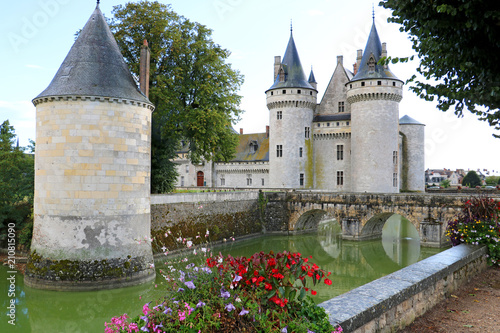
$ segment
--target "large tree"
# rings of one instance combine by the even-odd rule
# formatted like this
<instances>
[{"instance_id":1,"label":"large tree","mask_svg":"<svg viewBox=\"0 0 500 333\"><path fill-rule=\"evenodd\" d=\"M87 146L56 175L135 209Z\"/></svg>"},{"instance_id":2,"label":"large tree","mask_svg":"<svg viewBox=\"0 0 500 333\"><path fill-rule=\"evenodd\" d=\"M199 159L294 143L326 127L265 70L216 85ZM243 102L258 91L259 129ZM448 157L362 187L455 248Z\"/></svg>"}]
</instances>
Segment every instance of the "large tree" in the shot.
<instances>
[{"instance_id":1,"label":"large tree","mask_svg":"<svg viewBox=\"0 0 500 333\"><path fill-rule=\"evenodd\" d=\"M175 168L172 161L182 139L189 142L190 158L192 162L197 163L201 161L227 161L233 157L238 140L231 125L239 119L241 97L237 93L243 81L243 77L227 63L230 52L212 41L211 30L205 26L187 19L173 12L170 6L153 1L144 0L139 2L115 6L110 26L121 49L122 53L132 72L138 76L139 72L140 47L146 38L151 51L150 101L157 107L153 113L152 160L152 193L164 192L173 188L176 176Z\"/></svg>"},{"instance_id":2,"label":"large tree","mask_svg":"<svg viewBox=\"0 0 500 333\"><path fill-rule=\"evenodd\" d=\"M33 204L34 190L34 159L32 155L23 153L27 149L18 146L15 142L16 137L13 125L12 127L7 119L0 126L0 234L6 235L4 231L8 223L16 223L16 231L21 231L26 223L28 223ZM35 150L33 145L30 152Z\"/></svg>"},{"instance_id":3,"label":"large tree","mask_svg":"<svg viewBox=\"0 0 500 333\"><path fill-rule=\"evenodd\" d=\"M462 116L464 108L477 115L480 120L486 121L496 130L500 130L500 62L497 57L500 52L500 11L496 0L385 0L380 2L381 6L392 10L392 16L388 21L402 24L400 30L409 33L413 46L419 57L420 64L416 71L423 75L424 80L418 81L415 76L411 80L414 84L410 88L419 96L427 100L437 99L439 109L446 112L451 106L457 116ZM500 134L492 134L499 139Z\"/></svg>"}]
</instances>

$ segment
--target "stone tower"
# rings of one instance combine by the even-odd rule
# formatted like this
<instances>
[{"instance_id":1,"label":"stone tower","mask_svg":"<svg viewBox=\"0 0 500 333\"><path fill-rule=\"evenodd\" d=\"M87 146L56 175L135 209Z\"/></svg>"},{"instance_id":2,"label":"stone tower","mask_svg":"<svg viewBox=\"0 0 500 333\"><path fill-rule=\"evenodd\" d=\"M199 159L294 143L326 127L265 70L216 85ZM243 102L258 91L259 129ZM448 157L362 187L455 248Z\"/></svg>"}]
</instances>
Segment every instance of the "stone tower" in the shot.
<instances>
[{"instance_id":1,"label":"stone tower","mask_svg":"<svg viewBox=\"0 0 500 333\"><path fill-rule=\"evenodd\" d=\"M150 160L152 104L139 90L120 52L117 44L100 10L97 6L50 84L33 102L36 107L36 134L34 224L32 250L25 277L25 284L35 288L63 290L90 290L121 287L153 280L155 276L150 238Z\"/></svg>"},{"instance_id":2,"label":"stone tower","mask_svg":"<svg viewBox=\"0 0 500 333\"><path fill-rule=\"evenodd\" d=\"M314 74L310 83L306 78L299 57L291 31L290 38L283 59L279 56L275 57L274 70L274 83L266 92L266 98L267 106L270 112L269 166L270 172L269 177L270 187L283 188L311 188L313 184L313 162L312 131L311 127L317 99L317 89L311 84L315 84Z\"/></svg>"},{"instance_id":3,"label":"stone tower","mask_svg":"<svg viewBox=\"0 0 500 333\"><path fill-rule=\"evenodd\" d=\"M401 189L407 191L425 191L425 143L425 125L406 115L399 120L400 133L402 136L402 141L400 158L401 164Z\"/></svg>"},{"instance_id":4,"label":"stone tower","mask_svg":"<svg viewBox=\"0 0 500 333\"><path fill-rule=\"evenodd\" d=\"M385 44L381 44L374 22L359 64L357 74L346 84L347 90L347 100L351 107L351 124L352 128L351 143L351 191L356 192L373 192L394 193L399 192L399 103L402 98L402 90L403 82L396 77L386 65L379 65L378 60L387 54Z\"/></svg>"}]
</instances>

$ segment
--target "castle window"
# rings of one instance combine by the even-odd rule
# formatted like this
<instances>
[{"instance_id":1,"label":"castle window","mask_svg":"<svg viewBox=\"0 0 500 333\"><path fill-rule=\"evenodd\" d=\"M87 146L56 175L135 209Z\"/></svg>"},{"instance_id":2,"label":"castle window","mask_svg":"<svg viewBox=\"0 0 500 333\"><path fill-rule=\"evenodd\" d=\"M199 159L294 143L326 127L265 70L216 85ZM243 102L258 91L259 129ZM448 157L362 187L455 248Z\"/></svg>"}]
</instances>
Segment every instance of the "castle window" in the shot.
<instances>
[{"instance_id":1,"label":"castle window","mask_svg":"<svg viewBox=\"0 0 500 333\"><path fill-rule=\"evenodd\" d=\"M382 82L381 81L377 81L377 85L380 85L378 86L382 85Z\"/></svg>"},{"instance_id":2,"label":"castle window","mask_svg":"<svg viewBox=\"0 0 500 333\"><path fill-rule=\"evenodd\" d=\"M284 88L282 91L283 94L286 94L286 90Z\"/></svg>"},{"instance_id":3,"label":"castle window","mask_svg":"<svg viewBox=\"0 0 500 333\"><path fill-rule=\"evenodd\" d=\"M184 176L181 176L181 182L180 186L182 187L186 186L184 184Z\"/></svg>"},{"instance_id":4,"label":"castle window","mask_svg":"<svg viewBox=\"0 0 500 333\"><path fill-rule=\"evenodd\" d=\"M369 59L368 62L369 71L373 72L374 70L375 72L375 64L376 62L374 57L373 54L372 54Z\"/></svg>"},{"instance_id":5,"label":"castle window","mask_svg":"<svg viewBox=\"0 0 500 333\"><path fill-rule=\"evenodd\" d=\"M282 111L277 111L277 118L278 120L282 119Z\"/></svg>"},{"instance_id":6,"label":"castle window","mask_svg":"<svg viewBox=\"0 0 500 333\"><path fill-rule=\"evenodd\" d=\"M265 181L263 177L261 180L262 184L263 187L265 185Z\"/></svg>"},{"instance_id":7,"label":"castle window","mask_svg":"<svg viewBox=\"0 0 500 333\"><path fill-rule=\"evenodd\" d=\"M225 179L224 175L221 175L220 181L220 185L223 186L225 186Z\"/></svg>"},{"instance_id":8,"label":"castle window","mask_svg":"<svg viewBox=\"0 0 500 333\"><path fill-rule=\"evenodd\" d=\"M310 91L310 95L313 95L313 93L314 92Z\"/></svg>"},{"instance_id":9,"label":"castle window","mask_svg":"<svg viewBox=\"0 0 500 333\"><path fill-rule=\"evenodd\" d=\"M365 82L361 82L361 86L365 86Z\"/></svg>"},{"instance_id":10,"label":"castle window","mask_svg":"<svg viewBox=\"0 0 500 333\"><path fill-rule=\"evenodd\" d=\"M344 178L344 172L342 171L337 171L337 186L343 186Z\"/></svg>"},{"instance_id":11,"label":"castle window","mask_svg":"<svg viewBox=\"0 0 500 333\"><path fill-rule=\"evenodd\" d=\"M346 122L346 126L349 126L349 122Z\"/></svg>"},{"instance_id":12,"label":"castle window","mask_svg":"<svg viewBox=\"0 0 500 333\"><path fill-rule=\"evenodd\" d=\"M344 107L344 101L340 101L339 103L338 101L338 112L344 112L345 108Z\"/></svg>"},{"instance_id":13,"label":"castle window","mask_svg":"<svg viewBox=\"0 0 500 333\"><path fill-rule=\"evenodd\" d=\"M282 157L282 153L283 149L282 145L277 145L277 157Z\"/></svg>"},{"instance_id":14,"label":"castle window","mask_svg":"<svg viewBox=\"0 0 500 333\"><path fill-rule=\"evenodd\" d=\"M398 187L398 175L397 173L393 173L393 187Z\"/></svg>"},{"instance_id":15,"label":"castle window","mask_svg":"<svg viewBox=\"0 0 500 333\"><path fill-rule=\"evenodd\" d=\"M343 155L344 150L344 146L342 145L337 145L337 160L343 160L344 154Z\"/></svg>"},{"instance_id":16,"label":"castle window","mask_svg":"<svg viewBox=\"0 0 500 333\"><path fill-rule=\"evenodd\" d=\"M189 173L189 165L186 165L186 173Z\"/></svg>"},{"instance_id":17,"label":"castle window","mask_svg":"<svg viewBox=\"0 0 500 333\"><path fill-rule=\"evenodd\" d=\"M301 147L299 147L299 157L303 157L303 148Z\"/></svg>"},{"instance_id":18,"label":"castle window","mask_svg":"<svg viewBox=\"0 0 500 333\"><path fill-rule=\"evenodd\" d=\"M252 176L251 174L247 174L247 186L251 186L252 184Z\"/></svg>"},{"instance_id":19,"label":"castle window","mask_svg":"<svg viewBox=\"0 0 500 333\"><path fill-rule=\"evenodd\" d=\"M297 91L297 94L301 94L301 90L299 88Z\"/></svg>"},{"instance_id":20,"label":"castle window","mask_svg":"<svg viewBox=\"0 0 500 333\"><path fill-rule=\"evenodd\" d=\"M310 138L310 127L305 127L305 138L308 139Z\"/></svg>"},{"instance_id":21,"label":"castle window","mask_svg":"<svg viewBox=\"0 0 500 333\"><path fill-rule=\"evenodd\" d=\"M398 161L398 153L397 151L393 151L393 164L396 165L397 165Z\"/></svg>"},{"instance_id":22,"label":"castle window","mask_svg":"<svg viewBox=\"0 0 500 333\"><path fill-rule=\"evenodd\" d=\"M317 127L320 127L321 126L319 122L317 125Z\"/></svg>"},{"instance_id":23,"label":"castle window","mask_svg":"<svg viewBox=\"0 0 500 333\"><path fill-rule=\"evenodd\" d=\"M327 124L327 127L331 126L330 125L329 121Z\"/></svg>"},{"instance_id":24,"label":"castle window","mask_svg":"<svg viewBox=\"0 0 500 333\"><path fill-rule=\"evenodd\" d=\"M299 184L300 186L304 186L304 175L305 174L301 173L299 175Z\"/></svg>"},{"instance_id":25,"label":"castle window","mask_svg":"<svg viewBox=\"0 0 500 333\"><path fill-rule=\"evenodd\" d=\"M393 86L396 86L396 82L393 82Z\"/></svg>"},{"instance_id":26,"label":"castle window","mask_svg":"<svg viewBox=\"0 0 500 333\"><path fill-rule=\"evenodd\" d=\"M270 95L271 93L271 96L273 96L273 92L271 91Z\"/></svg>"},{"instance_id":27,"label":"castle window","mask_svg":"<svg viewBox=\"0 0 500 333\"><path fill-rule=\"evenodd\" d=\"M340 126L340 122L338 122L337 121L336 126Z\"/></svg>"}]
</instances>

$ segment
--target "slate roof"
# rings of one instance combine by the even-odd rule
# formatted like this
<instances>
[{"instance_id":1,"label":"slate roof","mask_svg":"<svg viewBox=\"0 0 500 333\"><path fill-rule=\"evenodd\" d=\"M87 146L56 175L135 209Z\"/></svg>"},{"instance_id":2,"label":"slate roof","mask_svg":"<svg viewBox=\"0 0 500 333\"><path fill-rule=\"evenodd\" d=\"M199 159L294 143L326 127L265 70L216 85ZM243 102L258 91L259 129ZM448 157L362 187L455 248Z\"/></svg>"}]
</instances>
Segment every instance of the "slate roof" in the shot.
<instances>
[{"instance_id":1,"label":"slate roof","mask_svg":"<svg viewBox=\"0 0 500 333\"><path fill-rule=\"evenodd\" d=\"M337 114L322 115L318 115L314 116L313 121L314 122L334 121L338 121L349 120L351 119L351 113L335 113Z\"/></svg>"},{"instance_id":2,"label":"slate roof","mask_svg":"<svg viewBox=\"0 0 500 333\"><path fill-rule=\"evenodd\" d=\"M292 32L291 32L289 41L286 49L285 54L282 60L282 66L285 73L285 77L284 81L281 81L280 73L277 77L274 83L268 90L279 88L306 88L310 89L315 90L313 86L306 79L300 60L296 46L294 41Z\"/></svg>"},{"instance_id":3,"label":"slate roof","mask_svg":"<svg viewBox=\"0 0 500 333\"><path fill-rule=\"evenodd\" d=\"M76 40L49 86L40 94L36 98L55 96L88 96L120 98L151 104L138 88L125 62L114 37L109 28L101 11L97 6Z\"/></svg>"},{"instance_id":4,"label":"slate roof","mask_svg":"<svg viewBox=\"0 0 500 333\"><path fill-rule=\"evenodd\" d=\"M230 162L269 162L269 139L266 133L253 133L251 134L239 134L239 143L236 149L236 155ZM251 147L251 143L253 145L257 144L257 151L253 152Z\"/></svg>"},{"instance_id":5,"label":"slate roof","mask_svg":"<svg viewBox=\"0 0 500 333\"><path fill-rule=\"evenodd\" d=\"M311 69L308 81L310 83L317 83L313 72L313 71L312 67Z\"/></svg>"},{"instance_id":6,"label":"slate roof","mask_svg":"<svg viewBox=\"0 0 500 333\"><path fill-rule=\"evenodd\" d=\"M412 118L407 115L405 115L399 119L399 124L402 125L425 125Z\"/></svg>"},{"instance_id":7,"label":"slate roof","mask_svg":"<svg viewBox=\"0 0 500 333\"><path fill-rule=\"evenodd\" d=\"M360 66L356 74L351 81L355 81L365 79L390 78L394 79L398 79L390 70L390 69L378 64L379 59L380 60L382 52L382 45L376 29L375 22L373 23L370 34L366 45L363 54ZM375 66L374 70L371 70L368 63L370 58L373 53L375 61Z\"/></svg>"}]
</instances>

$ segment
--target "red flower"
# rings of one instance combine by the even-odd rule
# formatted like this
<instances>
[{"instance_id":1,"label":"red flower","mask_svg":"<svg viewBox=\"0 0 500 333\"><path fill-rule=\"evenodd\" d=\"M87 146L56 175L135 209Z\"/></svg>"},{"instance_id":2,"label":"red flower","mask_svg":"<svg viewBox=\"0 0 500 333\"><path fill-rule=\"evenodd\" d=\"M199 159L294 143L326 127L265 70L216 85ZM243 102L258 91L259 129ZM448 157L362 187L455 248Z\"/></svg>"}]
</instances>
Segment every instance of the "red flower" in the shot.
<instances>
[{"instance_id":1,"label":"red flower","mask_svg":"<svg viewBox=\"0 0 500 333\"><path fill-rule=\"evenodd\" d=\"M312 290L311 289L311 294L314 295L318 294L317 293L316 291Z\"/></svg>"},{"instance_id":2,"label":"red flower","mask_svg":"<svg viewBox=\"0 0 500 333\"><path fill-rule=\"evenodd\" d=\"M303 271L307 271L307 267L303 265L302 264L301 268Z\"/></svg>"},{"instance_id":3,"label":"red flower","mask_svg":"<svg viewBox=\"0 0 500 333\"><path fill-rule=\"evenodd\" d=\"M328 279L325 279L324 283L325 281L325 284L330 285L332 284L332 281Z\"/></svg>"},{"instance_id":4,"label":"red flower","mask_svg":"<svg viewBox=\"0 0 500 333\"><path fill-rule=\"evenodd\" d=\"M273 258L269 258L267 262L269 266L275 266L276 264L276 260Z\"/></svg>"},{"instance_id":5,"label":"red flower","mask_svg":"<svg viewBox=\"0 0 500 333\"><path fill-rule=\"evenodd\" d=\"M307 274L310 278L311 277L313 276L313 272L312 271L308 271Z\"/></svg>"},{"instance_id":6,"label":"red flower","mask_svg":"<svg viewBox=\"0 0 500 333\"><path fill-rule=\"evenodd\" d=\"M266 282L265 285L265 289L268 290L272 290L272 285Z\"/></svg>"}]
</instances>

